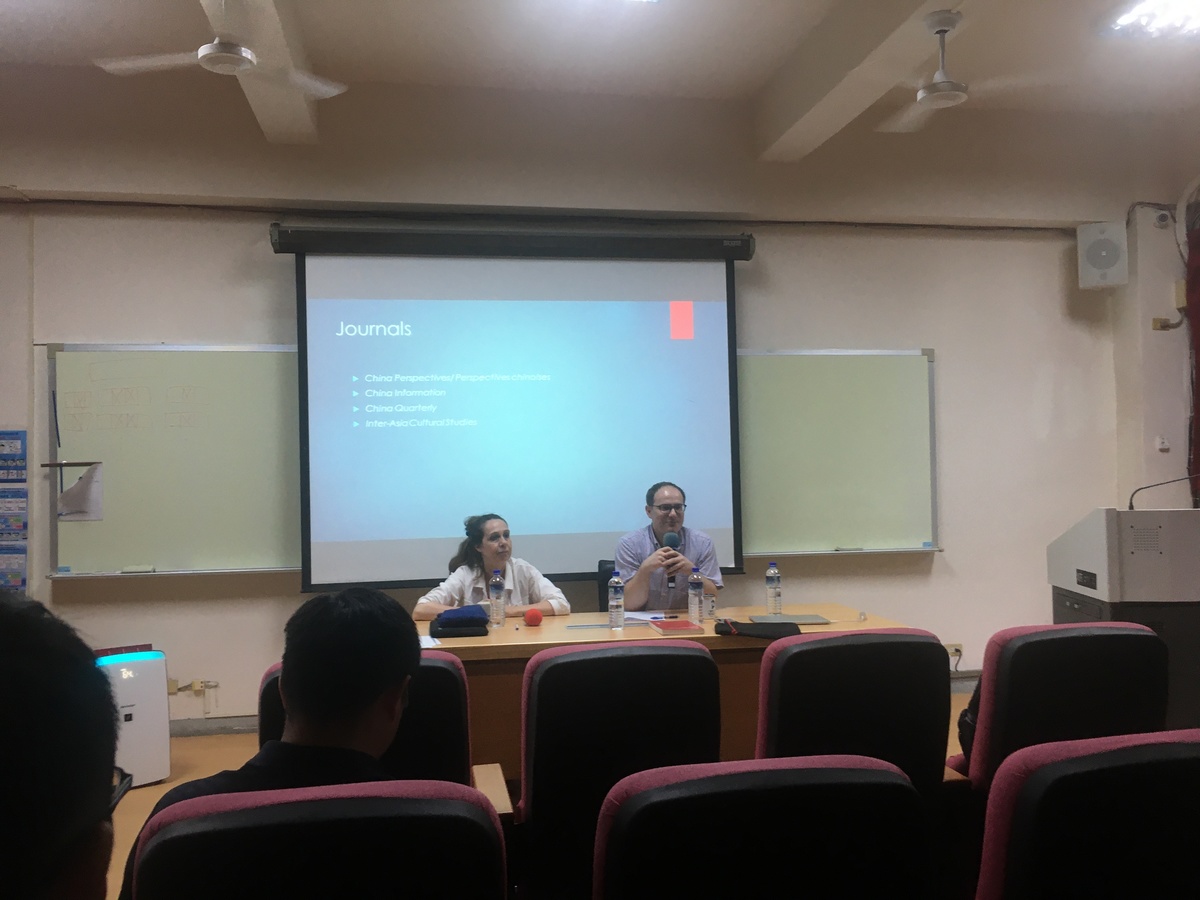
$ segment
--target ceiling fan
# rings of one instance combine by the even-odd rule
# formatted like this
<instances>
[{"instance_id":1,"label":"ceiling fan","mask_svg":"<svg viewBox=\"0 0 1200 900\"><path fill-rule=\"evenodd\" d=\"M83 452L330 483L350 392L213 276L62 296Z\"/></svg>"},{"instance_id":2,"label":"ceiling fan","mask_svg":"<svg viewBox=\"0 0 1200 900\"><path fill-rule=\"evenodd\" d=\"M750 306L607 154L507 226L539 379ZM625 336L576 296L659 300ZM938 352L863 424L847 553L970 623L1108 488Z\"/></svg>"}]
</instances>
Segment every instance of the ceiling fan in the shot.
<instances>
[{"instance_id":1,"label":"ceiling fan","mask_svg":"<svg viewBox=\"0 0 1200 900\"><path fill-rule=\"evenodd\" d=\"M347 90L347 86L304 70L292 68L266 68L261 65L254 50L231 35L218 33L211 42L202 45L197 50L167 54L95 59L94 63L110 74L127 75L189 67L197 65L211 72L223 75L248 75L292 86L315 99L323 99L335 96ZM224 18L225 4L222 0L222 18Z\"/></svg>"},{"instance_id":2,"label":"ceiling fan","mask_svg":"<svg viewBox=\"0 0 1200 900\"><path fill-rule=\"evenodd\" d=\"M915 102L879 124L875 130L885 132L912 132L925 126L936 110L961 104L968 99L968 85L954 80L946 72L946 35L953 31L963 18L960 12L949 10L939 10L930 13L924 17L925 27L937 37L939 48L939 65L931 81L918 89Z\"/></svg>"}]
</instances>

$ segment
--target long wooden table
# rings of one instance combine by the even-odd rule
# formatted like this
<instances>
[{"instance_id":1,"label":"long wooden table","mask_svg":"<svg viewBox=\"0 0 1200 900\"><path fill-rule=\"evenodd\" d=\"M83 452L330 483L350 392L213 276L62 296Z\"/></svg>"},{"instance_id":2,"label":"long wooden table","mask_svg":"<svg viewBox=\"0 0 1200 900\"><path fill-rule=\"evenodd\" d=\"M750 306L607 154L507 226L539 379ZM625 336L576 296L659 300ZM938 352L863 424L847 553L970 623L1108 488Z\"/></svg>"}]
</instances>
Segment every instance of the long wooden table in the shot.
<instances>
[{"instance_id":1,"label":"long wooden table","mask_svg":"<svg viewBox=\"0 0 1200 900\"><path fill-rule=\"evenodd\" d=\"M576 613L568 616L546 617L539 627L527 627L521 619L510 619L503 628L482 637L443 639L438 648L460 657L468 674L473 758L476 763L501 763L506 777L512 779L520 776L521 687L526 661L541 650L565 645L665 639L647 625L630 625L619 633L603 627L569 628L573 625L599 625L607 622L607 613ZM713 622L705 622L705 633L680 636L707 645L719 667L722 717L721 757L727 760L752 758L754 750L758 707L758 683L761 658L768 642L762 639L715 635ZM905 627L896 621L870 615L860 621L859 611L839 603L788 605L784 611L793 614L817 614L830 620L831 624L822 626L800 626L803 633ZM759 607L735 608L718 608L718 616L744 622L764 611ZM428 623L418 623L421 634L428 634Z\"/></svg>"}]
</instances>

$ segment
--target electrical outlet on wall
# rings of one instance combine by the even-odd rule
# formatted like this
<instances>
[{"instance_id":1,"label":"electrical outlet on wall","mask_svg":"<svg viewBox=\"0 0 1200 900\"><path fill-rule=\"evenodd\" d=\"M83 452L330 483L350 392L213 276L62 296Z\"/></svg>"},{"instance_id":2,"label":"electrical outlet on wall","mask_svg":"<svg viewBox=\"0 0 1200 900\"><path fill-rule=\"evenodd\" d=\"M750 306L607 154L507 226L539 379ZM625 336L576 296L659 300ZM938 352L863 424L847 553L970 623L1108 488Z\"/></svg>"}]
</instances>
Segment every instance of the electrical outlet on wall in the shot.
<instances>
[{"instance_id":1,"label":"electrical outlet on wall","mask_svg":"<svg viewBox=\"0 0 1200 900\"><path fill-rule=\"evenodd\" d=\"M957 643L946 643L945 646L949 655L953 659L961 659L963 654L963 648L961 644Z\"/></svg>"}]
</instances>

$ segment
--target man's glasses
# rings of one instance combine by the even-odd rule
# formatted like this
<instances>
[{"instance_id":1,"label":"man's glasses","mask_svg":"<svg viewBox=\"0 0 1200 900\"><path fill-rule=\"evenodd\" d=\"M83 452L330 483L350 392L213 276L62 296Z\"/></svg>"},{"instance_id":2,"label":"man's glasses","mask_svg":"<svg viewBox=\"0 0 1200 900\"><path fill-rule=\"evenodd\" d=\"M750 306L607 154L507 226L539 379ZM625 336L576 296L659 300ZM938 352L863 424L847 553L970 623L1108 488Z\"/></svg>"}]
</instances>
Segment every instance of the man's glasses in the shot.
<instances>
[{"instance_id":1,"label":"man's glasses","mask_svg":"<svg viewBox=\"0 0 1200 900\"><path fill-rule=\"evenodd\" d=\"M110 817L120 801L130 788L132 784L132 775L118 767L114 767L113 774L113 780L112 795L108 810Z\"/></svg>"},{"instance_id":2,"label":"man's glasses","mask_svg":"<svg viewBox=\"0 0 1200 900\"><path fill-rule=\"evenodd\" d=\"M680 512L686 510L686 504L680 503L674 504L654 504L652 507L663 513Z\"/></svg>"}]
</instances>

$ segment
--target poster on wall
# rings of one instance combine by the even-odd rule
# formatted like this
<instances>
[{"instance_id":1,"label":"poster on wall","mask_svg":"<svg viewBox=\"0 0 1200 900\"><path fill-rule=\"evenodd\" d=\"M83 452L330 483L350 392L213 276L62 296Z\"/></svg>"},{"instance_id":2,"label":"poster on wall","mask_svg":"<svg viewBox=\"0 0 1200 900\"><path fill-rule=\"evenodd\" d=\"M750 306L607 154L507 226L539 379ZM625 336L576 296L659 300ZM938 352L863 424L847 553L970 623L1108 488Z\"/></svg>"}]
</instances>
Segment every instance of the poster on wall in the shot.
<instances>
[{"instance_id":1,"label":"poster on wall","mask_svg":"<svg viewBox=\"0 0 1200 900\"><path fill-rule=\"evenodd\" d=\"M23 430L0 430L0 486L0 527L0 589L24 590L27 583L28 490L24 485L27 481L27 432Z\"/></svg>"},{"instance_id":2,"label":"poster on wall","mask_svg":"<svg viewBox=\"0 0 1200 900\"><path fill-rule=\"evenodd\" d=\"M26 540L28 531L28 488L23 487L0 487L0 542Z\"/></svg>"},{"instance_id":3,"label":"poster on wall","mask_svg":"<svg viewBox=\"0 0 1200 900\"><path fill-rule=\"evenodd\" d=\"M22 590L26 587L27 565L27 556L26 543L21 540L11 542L0 542L0 589L7 589Z\"/></svg>"},{"instance_id":4,"label":"poster on wall","mask_svg":"<svg viewBox=\"0 0 1200 900\"><path fill-rule=\"evenodd\" d=\"M0 430L0 482L17 483L25 483L27 479L27 432L23 430Z\"/></svg>"}]
</instances>

